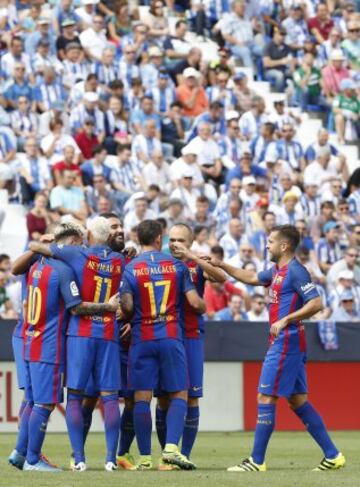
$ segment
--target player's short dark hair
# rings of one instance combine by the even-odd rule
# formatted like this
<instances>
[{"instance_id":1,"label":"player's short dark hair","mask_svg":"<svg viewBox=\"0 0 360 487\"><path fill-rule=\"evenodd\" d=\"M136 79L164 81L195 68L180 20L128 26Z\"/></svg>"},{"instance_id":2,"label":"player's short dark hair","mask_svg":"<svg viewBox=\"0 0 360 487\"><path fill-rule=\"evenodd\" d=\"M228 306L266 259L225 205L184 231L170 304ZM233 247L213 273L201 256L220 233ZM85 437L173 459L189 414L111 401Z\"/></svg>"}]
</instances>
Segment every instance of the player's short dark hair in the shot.
<instances>
[{"instance_id":1,"label":"player's short dark hair","mask_svg":"<svg viewBox=\"0 0 360 487\"><path fill-rule=\"evenodd\" d=\"M166 230L167 226L167 222L165 218L161 217L157 218L156 221L160 223L164 231Z\"/></svg>"},{"instance_id":2,"label":"player's short dark hair","mask_svg":"<svg viewBox=\"0 0 360 487\"><path fill-rule=\"evenodd\" d=\"M290 247L290 250L295 251L299 244L300 240L300 234L299 232L294 225L291 225L288 224L284 225L279 225L274 227L272 231L273 232L277 232L280 236L280 237L288 242Z\"/></svg>"},{"instance_id":3,"label":"player's short dark hair","mask_svg":"<svg viewBox=\"0 0 360 487\"><path fill-rule=\"evenodd\" d=\"M215 245L211 247L210 252L213 254L218 255L222 260L224 257L224 250L222 246L220 245Z\"/></svg>"},{"instance_id":4,"label":"player's short dark hair","mask_svg":"<svg viewBox=\"0 0 360 487\"><path fill-rule=\"evenodd\" d=\"M180 25L184 24L187 25L187 24L186 20L182 19L181 19L177 21L175 25L176 30Z\"/></svg>"},{"instance_id":5,"label":"player's short dark hair","mask_svg":"<svg viewBox=\"0 0 360 487\"><path fill-rule=\"evenodd\" d=\"M137 232L138 238L140 245L149 245L153 244L158 237L162 235L163 231L161 223L155 220L148 219L143 221L139 224L137 228Z\"/></svg>"},{"instance_id":6,"label":"player's short dark hair","mask_svg":"<svg viewBox=\"0 0 360 487\"><path fill-rule=\"evenodd\" d=\"M148 190L152 191L161 192L161 191L160 187L156 184L150 184L148 188Z\"/></svg>"},{"instance_id":7,"label":"player's short dark hair","mask_svg":"<svg viewBox=\"0 0 360 487\"><path fill-rule=\"evenodd\" d=\"M106 151L106 149L103 145L99 144L97 145L93 148L92 155L94 156L103 152L104 151Z\"/></svg>"},{"instance_id":8,"label":"player's short dark hair","mask_svg":"<svg viewBox=\"0 0 360 487\"><path fill-rule=\"evenodd\" d=\"M200 234L203 230L208 230L208 228L204 225L197 225L196 227L195 225L194 231L194 235L195 237Z\"/></svg>"},{"instance_id":9,"label":"player's short dark hair","mask_svg":"<svg viewBox=\"0 0 360 487\"><path fill-rule=\"evenodd\" d=\"M275 213L271 211L267 211L263 214L262 219L264 222L266 218L269 214L270 215L275 217Z\"/></svg>"},{"instance_id":10,"label":"player's short dark hair","mask_svg":"<svg viewBox=\"0 0 360 487\"><path fill-rule=\"evenodd\" d=\"M197 198L196 202L202 203L206 203L209 204L209 200L205 195L201 195Z\"/></svg>"},{"instance_id":11,"label":"player's short dark hair","mask_svg":"<svg viewBox=\"0 0 360 487\"><path fill-rule=\"evenodd\" d=\"M113 212L104 212L106 213L101 213L99 216L106 218L106 219L115 218L119 219L121 221L120 217L115 213Z\"/></svg>"},{"instance_id":12,"label":"player's short dark hair","mask_svg":"<svg viewBox=\"0 0 360 487\"><path fill-rule=\"evenodd\" d=\"M121 79L117 79L112 81L108 84L108 87L113 90L115 89L124 88L124 84Z\"/></svg>"},{"instance_id":13,"label":"player's short dark hair","mask_svg":"<svg viewBox=\"0 0 360 487\"><path fill-rule=\"evenodd\" d=\"M0 254L0 264L6 260L10 260L10 256L9 255L4 253L5 254Z\"/></svg>"}]
</instances>

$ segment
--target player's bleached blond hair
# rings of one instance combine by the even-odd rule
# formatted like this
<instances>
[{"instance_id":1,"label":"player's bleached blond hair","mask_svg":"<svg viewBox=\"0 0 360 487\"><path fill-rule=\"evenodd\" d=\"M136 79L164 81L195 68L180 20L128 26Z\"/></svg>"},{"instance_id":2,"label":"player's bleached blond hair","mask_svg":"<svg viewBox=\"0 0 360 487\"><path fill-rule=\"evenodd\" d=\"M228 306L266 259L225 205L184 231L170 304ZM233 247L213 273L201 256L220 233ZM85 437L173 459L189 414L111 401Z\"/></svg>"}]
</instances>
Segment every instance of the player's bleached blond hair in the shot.
<instances>
[{"instance_id":1,"label":"player's bleached blond hair","mask_svg":"<svg viewBox=\"0 0 360 487\"><path fill-rule=\"evenodd\" d=\"M55 241L57 241L70 236L79 237L83 237L84 235L84 228L80 225L74 222L68 221L70 222L66 222L58 224L55 228L54 233Z\"/></svg>"},{"instance_id":2,"label":"player's bleached blond hair","mask_svg":"<svg viewBox=\"0 0 360 487\"><path fill-rule=\"evenodd\" d=\"M87 224L87 228L92 235L96 243L102 244L106 243L108 239L110 234L110 230L111 230L109 221L105 217L97 216L89 221Z\"/></svg>"}]
</instances>

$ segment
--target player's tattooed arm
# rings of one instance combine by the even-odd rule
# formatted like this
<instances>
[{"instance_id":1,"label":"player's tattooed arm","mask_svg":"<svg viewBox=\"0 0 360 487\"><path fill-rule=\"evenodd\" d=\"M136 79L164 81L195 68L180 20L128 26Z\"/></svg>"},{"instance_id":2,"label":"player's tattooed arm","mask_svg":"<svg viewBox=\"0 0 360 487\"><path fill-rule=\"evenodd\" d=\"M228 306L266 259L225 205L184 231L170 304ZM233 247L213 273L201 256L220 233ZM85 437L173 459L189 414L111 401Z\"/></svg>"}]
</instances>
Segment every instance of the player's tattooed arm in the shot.
<instances>
[{"instance_id":1,"label":"player's tattooed arm","mask_svg":"<svg viewBox=\"0 0 360 487\"><path fill-rule=\"evenodd\" d=\"M130 320L133 314L134 310L134 305L133 298L132 294L128 293L124 293L120 295L120 306L125 320Z\"/></svg>"},{"instance_id":2,"label":"player's tattooed arm","mask_svg":"<svg viewBox=\"0 0 360 487\"><path fill-rule=\"evenodd\" d=\"M103 303L83 302L77 305L70 310L73 315L90 315L101 314L109 312L116 312L118 308L119 304L119 297L118 293L113 295L107 303Z\"/></svg>"},{"instance_id":3,"label":"player's tattooed arm","mask_svg":"<svg viewBox=\"0 0 360 487\"><path fill-rule=\"evenodd\" d=\"M29 248L32 252L40 254L47 257L52 257L53 254L52 253L49 245L44 243L36 242L35 243L34 241L29 243Z\"/></svg>"}]
</instances>

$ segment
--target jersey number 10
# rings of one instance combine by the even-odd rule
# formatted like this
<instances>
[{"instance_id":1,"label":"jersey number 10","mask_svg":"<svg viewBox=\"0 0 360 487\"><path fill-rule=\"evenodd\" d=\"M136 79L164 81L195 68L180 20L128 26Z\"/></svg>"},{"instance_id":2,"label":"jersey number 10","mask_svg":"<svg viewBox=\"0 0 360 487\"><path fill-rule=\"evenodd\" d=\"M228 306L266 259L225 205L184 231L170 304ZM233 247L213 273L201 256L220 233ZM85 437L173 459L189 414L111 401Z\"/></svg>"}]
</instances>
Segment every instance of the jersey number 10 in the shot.
<instances>
[{"instance_id":1,"label":"jersey number 10","mask_svg":"<svg viewBox=\"0 0 360 487\"><path fill-rule=\"evenodd\" d=\"M32 325L36 325L39 320L41 311L42 301L42 297L40 289L31 285L30 285L28 289L27 317L27 322Z\"/></svg>"}]
</instances>

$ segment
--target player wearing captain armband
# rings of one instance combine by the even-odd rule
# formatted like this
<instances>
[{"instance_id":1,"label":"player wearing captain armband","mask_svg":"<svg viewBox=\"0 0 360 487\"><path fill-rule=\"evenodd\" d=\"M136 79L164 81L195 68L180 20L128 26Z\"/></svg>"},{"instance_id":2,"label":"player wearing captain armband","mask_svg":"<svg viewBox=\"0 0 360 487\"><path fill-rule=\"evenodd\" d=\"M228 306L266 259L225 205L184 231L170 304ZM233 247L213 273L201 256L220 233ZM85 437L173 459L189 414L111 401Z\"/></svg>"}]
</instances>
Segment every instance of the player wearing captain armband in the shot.
<instances>
[{"instance_id":1,"label":"player wearing captain armband","mask_svg":"<svg viewBox=\"0 0 360 487\"><path fill-rule=\"evenodd\" d=\"M324 458L314 470L319 471L338 469L345 465L345 458L332 442L321 417L308 400L306 372L306 350L305 333L302 320L308 319L322 309L322 302L306 268L294 257L300 238L299 232L293 225L282 225L273 228L268 238L267 247L270 259L275 265L264 271L258 273L236 268L214 259L211 260L212 264L221 268L235 279L241 282L256 286L262 285L269 288L270 345L263 364L258 389L258 413L253 450L250 456L237 465L227 470L233 472L253 472L266 470L265 457L266 449L275 425L275 411L278 397L286 397L292 410L301 420L310 434L323 451Z\"/></svg>"},{"instance_id":2,"label":"player wearing captain armband","mask_svg":"<svg viewBox=\"0 0 360 487\"><path fill-rule=\"evenodd\" d=\"M170 398L170 403L166 419L166 439L162 455L163 463L176 465L182 469L188 470L196 468L177 448L183 432L187 406L188 377L186 355L183 343L183 320L182 309L185 298L198 314L205 312L205 304L196 291L190 277L189 271L185 264L160 251L162 247L162 227L157 221L145 220L138 225L138 239L143 252L126 266L120 292L121 306L125 319L131 321L132 331L128 368L129 388L135 390L134 423L140 458L135 470L152 470L151 444L152 421L150 407L153 391L158 388L168 393Z\"/></svg>"},{"instance_id":3,"label":"player wearing captain armband","mask_svg":"<svg viewBox=\"0 0 360 487\"><path fill-rule=\"evenodd\" d=\"M94 313L79 317L71 316L67 332L67 373L66 386L68 390L66 413L66 420L74 457L74 471L86 471L84 444L84 420L82 412L83 393L91 376L93 377L95 390L99 390L104 410L104 421L107 450L105 469L110 471L116 469L116 454L120 424L120 414L118 400L118 392L121 388L119 344L119 326L114 312L109 312L102 315ZM107 244L110 233L110 222L102 217L96 217L88 223L88 239L89 247L79 246L62 246L54 244L50 246L31 242L30 247L33 251L52 256L68 264L74 271L82 299L93 303L99 307L109 301L110 297L118 292L125 263L124 255L112 251Z\"/></svg>"}]
</instances>

